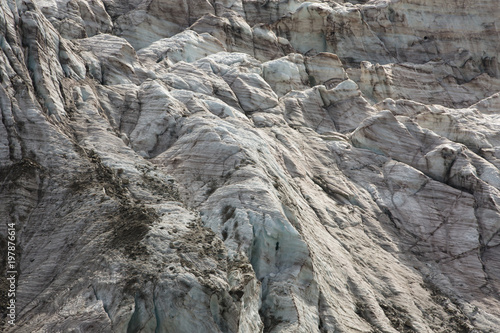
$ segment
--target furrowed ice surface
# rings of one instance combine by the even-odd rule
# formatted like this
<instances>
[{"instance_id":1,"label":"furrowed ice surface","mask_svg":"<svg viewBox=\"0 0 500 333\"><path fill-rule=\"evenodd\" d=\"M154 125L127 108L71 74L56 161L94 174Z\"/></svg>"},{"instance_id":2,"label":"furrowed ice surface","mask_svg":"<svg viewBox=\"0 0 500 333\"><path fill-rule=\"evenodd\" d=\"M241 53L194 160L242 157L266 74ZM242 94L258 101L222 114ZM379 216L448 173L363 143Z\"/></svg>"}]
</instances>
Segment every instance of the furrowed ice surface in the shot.
<instances>
[{"instance_id":1,"label":"furrowed ice surface","mask_svg":"<svg viewBox=\"0 0 500 333\"><path fill-rule=\"evenodd\" d=\"M8 280L0 280L2 331L9 332L411 332L500 332L500 88L498 19L500 8L495 0L443 2L420 0L323 1L277 0L168 0L20 1L0 0L0 217L0 248L7 253L9 224L15 224L17 277L15 327L6 316ZM0 268L7 273L7 255L1 255Z\"/></svg>"}]
</instances>

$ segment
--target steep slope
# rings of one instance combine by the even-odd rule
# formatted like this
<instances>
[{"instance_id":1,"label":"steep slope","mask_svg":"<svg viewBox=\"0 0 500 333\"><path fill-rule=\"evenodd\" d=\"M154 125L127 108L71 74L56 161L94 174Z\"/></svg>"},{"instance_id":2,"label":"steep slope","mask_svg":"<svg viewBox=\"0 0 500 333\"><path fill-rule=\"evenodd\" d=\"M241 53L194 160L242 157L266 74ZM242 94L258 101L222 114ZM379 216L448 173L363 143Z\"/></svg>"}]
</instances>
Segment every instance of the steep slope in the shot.
<instances>
[{"instance_id":1,"label":"steep slope","mask_svg":"<svg viewBox=\"0 0 500 333\"><path fill-rule=\"evenodd\" d=\"M235 0L23 1L0 0L0 109L0 215L6 220L0 225L1 269L6 273L15 257L16 297L8 296L9 280L1 278L3 331L17 332L500 332L500 108L499 35L496 23L500 10L496 0L457 1L451 6L424 0L320 1ZM6 304L15 298L15 325L10 324ZM16 236L14 257L9 239L13 224Z\"/></svg>"}]
</instances>

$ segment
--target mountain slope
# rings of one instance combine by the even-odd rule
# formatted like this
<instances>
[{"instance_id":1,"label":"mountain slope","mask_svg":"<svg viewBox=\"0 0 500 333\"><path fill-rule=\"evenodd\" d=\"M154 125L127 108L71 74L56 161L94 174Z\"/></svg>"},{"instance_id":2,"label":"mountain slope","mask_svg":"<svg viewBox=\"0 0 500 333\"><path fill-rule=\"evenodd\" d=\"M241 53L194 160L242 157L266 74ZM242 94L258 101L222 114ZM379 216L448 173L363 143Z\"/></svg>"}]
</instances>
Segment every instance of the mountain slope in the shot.
<instances>
[{"instance_id":1,"label":"mountain slope","mask_svg":"<svg viewBox=\"0 0 500 333\"><path fill-rule=\"evenodd\" d=\"M6 218L0 226L1 253L8 253L9 227L15 224L16 314L14 327L4 315L3 330L10 332L493 332L500 331L500 207L500 106L499 37L496 23L500 8L495 0L459 1L450 6L424 0L320 1L291 1L93 0L18 1L0 0L0 110L0 215ZM9 280L2 279L2 309L7 315ZM0 265L7 273L9 258L3 254Z\"/></svg>"}]
</instances>

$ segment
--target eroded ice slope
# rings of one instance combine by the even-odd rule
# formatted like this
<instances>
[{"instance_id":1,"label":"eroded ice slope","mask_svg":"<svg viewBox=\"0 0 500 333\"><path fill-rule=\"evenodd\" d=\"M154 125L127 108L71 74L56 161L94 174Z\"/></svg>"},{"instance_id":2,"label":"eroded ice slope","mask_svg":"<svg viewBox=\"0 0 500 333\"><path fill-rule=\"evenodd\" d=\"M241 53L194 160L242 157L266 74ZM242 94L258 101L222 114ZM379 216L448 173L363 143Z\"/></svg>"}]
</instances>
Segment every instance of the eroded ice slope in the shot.
<instances>
[{"instance_id":1,"label":"eroded ice slope","mask_svg":"<svg viewBox=\"0 0 500 333\"><path fill-rule=\"evenodd\" d=\"M0 246L6 248L7 223L16 223L18 267L17 326L1 328L11 332L500 332L500 153L499 6L496 0L456 1L451 5L426 0L328 1L180 0L0 1L0 216L5 217L0 229ZM0 265L5 272L6 257L2 256Z\"/></svg>"}]
</instances>

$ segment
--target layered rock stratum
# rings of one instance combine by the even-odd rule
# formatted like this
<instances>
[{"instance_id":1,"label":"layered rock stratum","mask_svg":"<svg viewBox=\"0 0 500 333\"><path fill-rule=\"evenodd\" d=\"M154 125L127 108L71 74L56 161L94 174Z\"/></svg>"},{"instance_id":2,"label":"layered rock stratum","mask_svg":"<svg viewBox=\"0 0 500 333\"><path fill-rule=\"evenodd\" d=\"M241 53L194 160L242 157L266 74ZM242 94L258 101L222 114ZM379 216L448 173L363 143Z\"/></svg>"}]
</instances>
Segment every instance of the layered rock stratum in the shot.
<instances>
[{"instance_id":1,"label":"layered rock stratum","mask_svg":"<svg viewBox=\"0 0 500 333\"><path fill-rule=\"evenodd\" d=\"M323 332L500 332L500 137L499 4L497 0L470 1L390 0L353 1L247 0L0 0L0 217L2 332ZM5 317L9 285L4 273L8 271L8 228L15 224L16 312L15 327Z\"/></svg>"}]
</instances>

